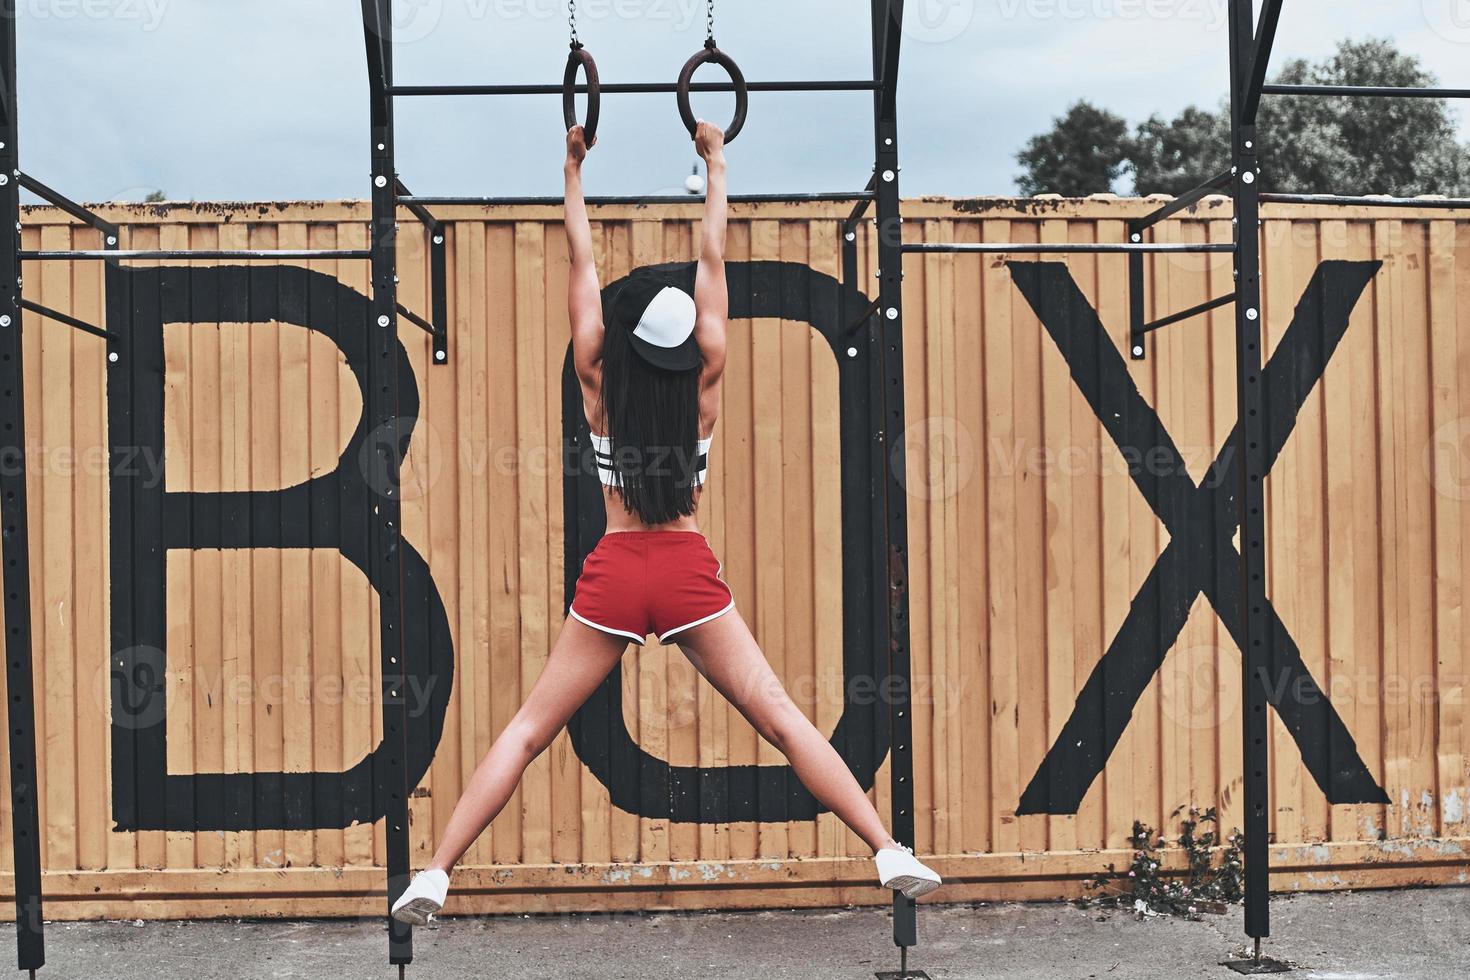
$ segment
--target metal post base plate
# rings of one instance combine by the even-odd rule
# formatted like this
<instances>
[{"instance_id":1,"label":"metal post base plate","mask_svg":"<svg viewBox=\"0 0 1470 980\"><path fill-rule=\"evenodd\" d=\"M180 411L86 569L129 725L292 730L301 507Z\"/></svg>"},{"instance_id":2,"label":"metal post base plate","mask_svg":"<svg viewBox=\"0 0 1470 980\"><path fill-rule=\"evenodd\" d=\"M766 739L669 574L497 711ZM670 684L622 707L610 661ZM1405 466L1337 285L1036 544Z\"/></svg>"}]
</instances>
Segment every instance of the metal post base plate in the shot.
<instances>
[{"instance_id":1,"label":"metal post base plate","mask_svg":"<svg viewBox=\"0 0 1470 980\"><path fill-rule=\"evenodd\" d=\"M908 970L904 971L888 971L878 972L876 975L877 980L931 980L926 972L919 970Z\"/></svg>"},{"instance_id":2,"label":"metal post base plate","mask_svg":"<svg viewBox=\"0 0 1470 980\"><path fill-rule=\"evenodd\" d=\"M1293 969L1290 964L1267 957L1262 957L1258 959L1248 959L1233 961L1227 961L1223 965L1240 974L1251 975L1272 974L1289 972Z\"/></svg>"}]
</instances>

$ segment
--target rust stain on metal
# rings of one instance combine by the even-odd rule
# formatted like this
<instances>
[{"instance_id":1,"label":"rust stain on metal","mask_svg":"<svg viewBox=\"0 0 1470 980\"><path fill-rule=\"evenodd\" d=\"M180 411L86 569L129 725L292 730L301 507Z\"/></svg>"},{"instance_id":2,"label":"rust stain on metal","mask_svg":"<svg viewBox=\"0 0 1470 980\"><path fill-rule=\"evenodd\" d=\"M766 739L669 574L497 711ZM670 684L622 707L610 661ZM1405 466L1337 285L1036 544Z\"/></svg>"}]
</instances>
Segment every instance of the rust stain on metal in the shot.
<instances>
[{"instance_id":1,"label":"rust stain on metal","mask_svg":"<svg viewBox=\"0 0 1470 980\"><path fill-rule=\"evenodd\" d=\"M890 545L889 550L888 572L889 592L888 598L890 622L898 618L902 612L907 593L906 569L901 549ZM895 651L898 647L891 629L889 633L890 652Z\"/></svg>"}]
</instances>

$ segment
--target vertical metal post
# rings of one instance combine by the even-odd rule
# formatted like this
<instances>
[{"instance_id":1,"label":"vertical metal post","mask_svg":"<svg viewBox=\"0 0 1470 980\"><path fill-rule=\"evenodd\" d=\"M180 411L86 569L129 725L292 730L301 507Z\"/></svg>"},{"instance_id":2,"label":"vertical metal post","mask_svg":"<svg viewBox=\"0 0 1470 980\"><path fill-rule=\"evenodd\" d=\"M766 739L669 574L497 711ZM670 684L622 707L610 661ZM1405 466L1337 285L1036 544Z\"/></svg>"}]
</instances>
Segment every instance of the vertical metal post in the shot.
<instances>
[{"instance_id":1,"label":"vertical metal post","mask_svg":"<svg viewBox=\"0 0 1470 980\"><path fill-rule=\"evenodd\" d=\"M1264 483L1267 466L1267 399L1261 379L1262 369L1258 151L1254 118L1246 114L1244 102L1253 59L1253 6L1250 0L1230 0L1232 186L1235 220L1236 353L1239 414L1238 437L1242 616L1243 710L1245 930L1258 943L1269 934L1269 856L1270 802L1267 701L1272 640L1263 611L1266 597Z\"/></svg>"},{"instance_id":2,"label":"vertical metal post","mask_svg":"<svg viewBox=\"0 0 1470 980\"><path fill-rule=\"evenodd\" d=\"M887 476L884 489L887 632L889 660L887 683L881 686L890 710L892 833L899 842L912 846L915 840L909 631L907 495L903 435L905 430L902 284L903 264L896 95L903 12L903 0L872 0L874 79L880 83L874 102L875 168L875 200L878 231L878 322L882 346L882 421L878 438ZM907 950L917 944L916 903L899 892L893 893L894 941L901 951L902 972L907 974Z\"/></svg>"},{"instance_id":3,"label":"vertical metal post","mask_svg":"<svg viewBox=\"0 0 1470 980\"><path fill-rule=\"evenodd\" d=\"M0 519L3 523L3 544L0 548L3 571L6 670L18 960L18 968L33 974L45 963L44 948L30 600L24 401L24 372L21 299L20 226L16 49L16 14L13 0L0 0L0 146Z\"/></svg>"},{"instance_id":4,"label":"vertical metal post","mask_svg":"<svg viewBox=\"0 0 1470 980\"><path fill-rule=\"evenodd\" d=\"M370 552L380 593L380 628L385 762L375 781L386 815L388 907L401 895L409 879L408 794L407 776L408 714L403 638L404 580L401 560L400 447L403 435L399 417L396 245L397 191L392 100L389 91L392 81L391 0L362 0L371 92L371 295L369 331L368 402L369 451L381 455L369 471L384 474L383 485L373 487L370 521ZM412 959L412 929L389 917L389 964L398 965L400 977Z\"/></svg>"},{"instance_id":5,"label":"vertical metal post","mask_svg":"<svg viewBox=\"0 0 1470 980\"><path fill-rule=\"evenodd\" d=\"M431 319L435 329L432 339L433 363L437 365L448 365L448 337L449 321L447 287L447 230L441 222L428 228L431 268Z\"/></svg>"},{"instance_id":6,"label":"vertical metal post","mask_svg":"<svg viewBox=\"0 0 1470 980\"><path fill-rule=\"evenodd\" d=\"M1143 360L1145 356L1145 334L1143 328L1145 324L1145 256L1141 253L1130 253L1127 258L1129 289L1129 321L1130 325L1129 340L1129 355L1131 360ZM1141 243L1143 230L1137 223L1130 222L1128 226L1129 242Z\"/></svg>"}]
</instances>

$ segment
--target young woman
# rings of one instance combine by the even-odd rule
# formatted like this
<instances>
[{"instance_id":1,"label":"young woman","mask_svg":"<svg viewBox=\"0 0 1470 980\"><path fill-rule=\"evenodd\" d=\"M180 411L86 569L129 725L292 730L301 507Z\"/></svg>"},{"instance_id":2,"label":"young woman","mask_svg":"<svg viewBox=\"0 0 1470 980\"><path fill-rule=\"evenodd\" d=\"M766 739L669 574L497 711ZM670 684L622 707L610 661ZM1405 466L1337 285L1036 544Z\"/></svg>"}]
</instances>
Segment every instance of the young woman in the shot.
<instances>
[{"instance_id":1,"label":"young woman","mask_svg":"<svg viewBox=\"0 0 1470 980\"><path fill-rule=\"evenodd\" d=\"M939 887L940 877L894 840L838 753L790 700L746 625L695 518L719 408L726 347L728 299L723 256L727 221L726 171L721 130L701 121L696 134L697 151L707 164L708 187L693 298L668 278L653 274L634 275L604 311L580 173L588 149L581 126L568 131L565 167L565 226L571 261L568 296L573 350L606 506L606 533L584 564L567 621L527 700L481 762L455 809L432 860L392 907L394 918L419 926L443 907L453 867L509 800L528 764L541 753L614 667L631 641L642 645L651 632L662 642L676 641L698 671L741 712L766 740L783 752L808 791L873 848L880 883L915 898Z\"/></svg>"}]
</instances>

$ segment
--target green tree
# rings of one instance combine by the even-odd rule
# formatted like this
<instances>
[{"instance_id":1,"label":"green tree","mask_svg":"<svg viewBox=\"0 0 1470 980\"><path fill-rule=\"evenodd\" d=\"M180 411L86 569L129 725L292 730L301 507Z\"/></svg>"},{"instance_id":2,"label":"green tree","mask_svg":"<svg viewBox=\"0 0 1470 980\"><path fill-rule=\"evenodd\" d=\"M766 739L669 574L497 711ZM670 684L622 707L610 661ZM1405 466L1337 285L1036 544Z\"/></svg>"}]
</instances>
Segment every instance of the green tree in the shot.
<instances>
[{"instance_id":1,"label":"green tree","mask_svg":"<svg viewBox=\"0 0 1470 980\"><path fill-rule=\"evenodd\" d=\"M1196 187L1228 167L1230 137L1227 112L1210 112L1191 105L1170 122L1156 115L1138 126L1129 155L1129 164L1134 176L1134 193L1141 195L1160 193L1176 195Z\"/></svg>"},{"instance_id":2,"label":"green tree","mask_svg":"<svg viewBox=\"0 0 1470 980\"><path fill-rule=\"evenodd\" d=\"M1083 196L1090 193L1110 191L1125 167L1130 144L1127 123L1123 118L1096 107L1085 101L1079 101L1068 109L1065 115L1054 120L1052 130L1032 138L1015 157L1025 170L1016 178L1022 194L1057 193L1066 196Z\"/></svg>"},{"instance_id":3,"label":"green tree","mask_svg":"<svg viewBox=\"0 0 1470 980\"><path fill-rule=\"evenodd\" d=\"M1374 98L1276 96L1263 98L1258 120L1263 189L1292 193L1387 194L1406 197L1421 194L1470 195L1470 147L1458 142L1455 116L1445 100ZM1228 104L1213 111L1190 106L1171 121L1156 115L1137 126L1131 138L1123 138L1121 167L1112 137L1118 117L1082 102L1047 133L1034 138L1017 158L1028 168L1018 181L1022 194L1052 191L1074 196L1108 188L1123 168L1133 171L1135 193L1179 193L1199 185L1229 166ZM1433 87L1439 82L1415 57L1402 53L1388 40L1342 41L1333 55L1317 65L1298 58L1285 64L1272 80L1290 84ZM1077 159L1095 153L1097 160Z\"/></svg>"},{"instance_id":4,"label":"green tree","mask_svg":"<svg viewBox=\"0 0 1470 980\"><path fill-rule=\"evenodd\" d=\"M1470 148L1457 142L1455 117L1445 101L1422 99L1275 96L1263 99L1258 121L1261 137L1263 188L1292 193L1388 194L1402 196L1434 193L1456 195L1470 193ZM1370 40L1359 43L1343 41L1334 55L1316 66L1298 58L1286 64L1274 80L1290 84L1379 85L1399 87L1434 87L1439 82L1415 57L1399 52L1389 40Z\"/></svg>"},{"instance_id":5,"label":"green tree","mask_svg":"<svg viewBox=\"0 0 1470 980\"><path fill-rule=\"evenodd\" d=\"M165 194L161 189L148 192L144 199L144 203L160 203L166 200Z\"/></svg>"}]
</instances>

